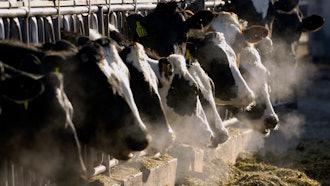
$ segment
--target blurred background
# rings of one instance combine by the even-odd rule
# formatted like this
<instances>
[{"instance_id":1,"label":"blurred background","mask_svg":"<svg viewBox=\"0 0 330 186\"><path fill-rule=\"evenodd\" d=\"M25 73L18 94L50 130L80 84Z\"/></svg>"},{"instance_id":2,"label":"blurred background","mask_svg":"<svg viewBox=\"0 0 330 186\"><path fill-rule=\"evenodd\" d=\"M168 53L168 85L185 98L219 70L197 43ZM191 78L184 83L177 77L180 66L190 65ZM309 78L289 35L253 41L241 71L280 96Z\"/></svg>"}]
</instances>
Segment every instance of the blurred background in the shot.
<instances>
[{"instance_id":1,"label":"blurred background","mask_svg":"<svg viewBox=\"0 0 330 186\"><path fill-rule=\"evenodd\" d=\"M308 47L310 56L312 57L313 62L320 63L330 63L330 48L329 50L330 42L330 23L326 20L330 20L330 11L329 9L330 5L330 1L328 0L300 0L300 5L304 15L310 15L317 14L323 16L325 19L325 23L323 27L319 30L317 32L313 32L309 33Z\"/></svg>"}]
</instances>

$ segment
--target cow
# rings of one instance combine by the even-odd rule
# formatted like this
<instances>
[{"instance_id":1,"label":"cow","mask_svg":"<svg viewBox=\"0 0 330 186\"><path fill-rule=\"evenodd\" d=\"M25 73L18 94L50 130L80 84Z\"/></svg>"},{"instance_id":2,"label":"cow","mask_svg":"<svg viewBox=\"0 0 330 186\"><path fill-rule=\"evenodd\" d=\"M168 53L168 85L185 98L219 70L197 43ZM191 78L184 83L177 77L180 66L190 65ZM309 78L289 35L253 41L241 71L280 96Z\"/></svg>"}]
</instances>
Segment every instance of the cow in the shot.
<instances>
[{"instance_id":1,"label":"cow","mask_svg":"<svg viewBox=\"0 0 330 186\"><path fill-rule=\"evenodd\" d=\"M272 24L274 17L275 9L273 5L273 0L247 0L243 1L239 0L230 0L232 1L225 0L224 4L219 4L215 9L215 11L220 12L222 11L227 12L232 12L236 14L240 19L243 19L247 21L249 26L254 25L259 25L264 26L270 30L271 30Z\"/></svg>"},{"instance_id":2,"label":"cow","mask_svg":"<svg viewBox=\"0 0 330 186\"><path fill-rule=\"evenodd\" d=\"M247 47L243 48L240 54L240 60L243 60L239 67L243 77L256 95L256 105L248 110L243 110L228 106L227 108L233 113L235 117L247 124L257 131L258 131L267 136L270 134L270 129L277 129L278 127L279 120L278 116L275 112L270 98L270 89L268 81L270 74L269 70L264 66L261 60L261 56L256 48L252 46Z\"/></svg>"},{"instance_id":3,"label":"cow","mask_svg":"<svg viewBox=\"0 0 330 186\"><path fill-rule=\"evenodd\" d=\"M150 143L151 151L164 152L172 143L174 139L175 135L169 123L165 113L163 103L161 102L161 98L158 91L158 79L147 60L147 55L144 50L144 47L140 44L135 42L128 45L121 51L119 53L123 61L126 65L129 70L130 76L130 86L137 106L142 119L154 140Z\"/></svg>"},{"instance_id":4,"label":"cow","mask_svg":"<svg viewBox=\"0 0 330 186\"><path fill-rule=\"evenodd\" d=\"M239 66L240 72L246 74L242 77L246 77L248 73L264 73L259 53L254 47L254 43L258 42L268 35L267 29L260 26L251 26L245 29L241 23L240 23L236 14L227 12L223 12L219 13L215 13L215 19L206 27L209 32L205 33L205 36L200 42L204 49L202 50L198 47L189 47L189 43L187 48L192 48L192 55L201 61L201 64L205 67L207 56L215 56L209 54L212 50L215 54L215 49L211 50L211 42L210 41L206 42L206 38L211 38L214 40L215 36L211 35L224 35L222 39L223 41L222 47L218 47L218 51L223 50L218 53L219 59L223 57L226 50L227 55L229 50L225 48L232 48L231 56L238 57L233 60L233 64L237 62ZM227 104L226 107L230 110L241 120L243 117L251 119L256 122L258 120L260 124L253 125L254 128L258 128L262 133L269 134L269 129L275 129L279 121L278 117L269 101L269 96L268 89L262 90L261 87L265 86L257 82L262 82L268 87L268 78L260 76L260 79L252 80L254 79L249 78L249 82L247 82L248 87L253 86L252 90L255 94L256 98L256 103L253 107L249 107L245 109L238 108L233 105ZM249 67L248 70L244 70L244 67ZM227 95L234 95L232 92ZM258 61L258 65L250 65L252 64L256 64ZM219 92L224 91L219 88ZM200 56L203 50L203 56ZM242 55L242 51L244 51L243 57ZM205 43L208 43L208 47ZM226 46L225 44L229 45L231 46ZM214 74L220 74L219 72ZM252 82L256 81L256 84Z\"/></svg>"},{"instance_id":5,"label":"cow","mask_svg":"<svg viewBox=\"0 0 330 186\"><path fill-rule=\"evenodd\" d=\"M174 131L176 136L176 142L197 146L203 148L209 146L214 135L213 131L210 127L200 101L199 96L200 89L194 79L189 72L187 68L184 56L179 54L172 54L167 57L161 57L158 61L149 57L148 61L159 80L159 88L158 88L164 108L170 124Z\"/></svg>"},{"instance_id":6,"label":"cow","mask_svg":"<svg viewBox=\"0 0 330 186\"><path fill-rule=\"evenodd\" d=\"M20 43L5 41L0 41L0 47L5 55L0 55L0 60L9 64L20 64L23 59L18 58L31 54L37 56L44 65L54 71L60 71L64 76L64 88L74 108L73 121L75 125L80 142L110 154L115 158L122 160L126 160L132 157L132 152L143 150L149 145L151 138L145 126L140 117L131 93L128 77L128 71L118 72L120 68L116 61L121 60L113 42L105 39L100 40L87 43L73 51L44 51L32 46L28 46ZM21 56L15 55L16 51L20 51ZM119 77L117 73L122 74Z\"/></svg>"},{"instance_id":7,"label":"cow","mask_svg":"<svg viewBox=\"0 0 330 186\"><path fill-rule=\"evenodd\" d=\"M211 124L210 128L212 129L213 134L211 138L211 143L208 147L215 147L219 144L224 143L229 137L228 131L224 126L220 117L216 110L215 102L214 102L212 90L213 90L213 82L207 75L200 66L197 61L197 63L191 63L187 66L190 74L198 85L198 89L200 89L199 94L199 99L203 99L202 103L203 105L203 110L207 109L207 121ZM137 61L137 59L143 60L147 60L151 58L160 59L160 56L157 55L157 53L153 53L149 50L145 51L143 46L141 44L132 42L134 43L130 45L130 49L125 48L131 51L135 51L136 56L128 61ZM119 43L123 44L126 43L130 43L126 37L122 35L116 29L110 30L110 37L114 39ZM134 86L140 85L137 81L138 78L135 75L135 79L133 76L134 82ZM150 70L144 72L145 76L150 76ZM134 48L140 48L139 52L132 49ZM141 69L147 69L147 65L145 67ZM145 104L145 99L141 103ZM140 110L141 113L146 111ZM134 45L137 47L132 47ZM169 63L171 66L173 65ZM137 64L134 65L137 66Z\"/></svg>"},{"instance_id":8,"label":"cow","mask_svg":"<svg viewBox=\"0 0 330 186\"><path fill-rule=\"evenodd\" d=\"M276 78L271 84L275 98L274 100L293 99L293 103L289 105L293 108L297 108L296 94L297 84L299 79L298 68L300 67L297 61L296 53L300 37L303 32L315 32L323 26L324 22L324 18L318 15L304 16L299 9L298 5L299 1L295 0L286 1L280 0L273 3L276 10L275 17L272 26L272 31L273 51L271 56L267 59L265 64ZM282 92L274 92L280 88Z\"/></svg>"},{"instance_id":9,"label":"cow","mask_svg":"<svg viewBox=\"0 0 330 186\"><path fill-rule=\"evenodd\" d=\"M297 62L296 55L297 45L302 32L313 32L321 28L324 23L324 18L318 15L304 16L299 9L299 0L279 0L275 1L271 0L265 0L261 1L251 0L241 1L237 0L233 0L220 6L218 10L234 12L242 19L244 19L250 24L265 25L269 30L268 40L256 46L261 52L263 64L272 72L273 79L270 83L274 90L278 89L282 90L279 93L273 91L274 102L278 100L286 99L291 96L295 96L294 88L297 80L296 74ZM292 103L291 106L296 107L296 103ZM266 55L262 54L262 53L268 50ZM268 49L273 49L270 53Z\"/></svg>"},{"instance_id":10,"label":"cow","mask_svg":"<svg viewBox=\"0 0 330 186\"><path fill-rule=\"evenodd\" d=\"M205 34L205 36L196 38L192 37L189 40L187 47L187 51L186 58L190 58L192 57L197 59L205 71L210 77L214 81L215 87L215 102L219 105L232 105L236 107L242 108L249 107L253 106L255 100L255 96L253 92L247 84L239 71L236 61L236 55L234 51L227 43L223 34L219 32L209 32Z\"/></svg>"},{"instance_id":11,"label":"cow","mask_svg":"<svg viewBox=\"0 0 330 186\"><path fill-rule=\"evenodd\" d=\"M62 74L53 72L41 75L37 75L18 70L6 64L0 63L0 103L1 107L0 122L0 129L2 132L0 139L2 146L0 153L0 164L3 172L6 162L14 162L28 170L33 171L44 177L49 179L60 185L85 185L86 168L82 159L80 146L75 127L72 121L73 108L64 91L63 86L63 78Z\"/></svg>"},{"instance_id":12,"label":"cow","mask_svg":"<svg viewBox=\"0 0 330 186\"><path fill-rule=\"evenodd\" d=\"M201 102L202 107L206 115L206 117L210 127L213 131L213 135L211 141L210 147L216 147L220 144L226 142L229 138L229 134L219 114L214 97L214 91L215 89L213 80L209 77L200 64L196 59L186 59L187 67L189 72L196 82L200 90L199 98Z\"/></svg>"},{"instance_id":13,"label":"cow","mask_svg":"<svg viewBox=\"0 0 330 186\"><path fill-rule=\"evenodd\" d=\"M136 42L132 42L113 25L109 23L109 39L113 40L119 53L120 59L118 59L117 63L123 71L129 71L128 79L130 80L130 87L137 107L142 120L146 125L149 132L154 140L152 140L150 145L147 150L148 154L159 152L164 152L172 143L175 137L172 129L169 124L165 115L158 91L157 78L145 58L145 52L143 46ZM89 29L89 36L84 36L66 31L62 31L65 37L72 45L79 45L106 37L101 35L99 32L93 29ZM49 48L53 49L57 47L53 43L53 46L46 46Z\"/></svg>"},{"instance_id":14,"label":"cow","mask_svg":"<svg viewBox=\"0 0 330 186\"><path fill-rule=\"evenodd\" d=\"M128 35L131 40L136 41L140 43L147 49L151 49L155 51L160 57L166 57L172 54L185 54L185 50L188 32L190 28L197 28L202 29L201 25L206 25L209 20L202 17L195 16L191 16L182 9L176 2L172 1L170 2L162 2L158 3L156 8L150 12L147 16L143 16L140 14L130 14L126 19Z\"/></svg>"}]
</instances>

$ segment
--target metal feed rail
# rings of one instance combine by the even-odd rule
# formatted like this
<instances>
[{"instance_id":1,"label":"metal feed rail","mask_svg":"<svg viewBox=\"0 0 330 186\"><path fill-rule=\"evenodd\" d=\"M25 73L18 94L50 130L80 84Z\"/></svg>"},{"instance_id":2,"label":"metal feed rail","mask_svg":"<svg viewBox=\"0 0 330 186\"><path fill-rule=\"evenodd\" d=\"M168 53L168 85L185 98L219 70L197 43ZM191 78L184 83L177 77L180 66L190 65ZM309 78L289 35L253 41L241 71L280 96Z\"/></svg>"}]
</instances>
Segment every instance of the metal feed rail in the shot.
<instances>
[{"instance_id":1,"label":"metal feed rail","mask_svg":"<svg viewBox=\"0 0 330 186\"><path fill-rule=\"evenodd\" d=\"M102 35L108 35L108 24L109 22L116 26L120 31L125 32L123 22L125 16L132 12L140 12L146 14L157 6L158 0L76 0L50 1L32 0L14 1L0 1L0 40L5 39L16 39L29 44L32 43L34 44L57 41L61 38L60 29L64 29L70 31L78 32L84 35L88 35L88 28L97 29ZM21 185L28 186L37 184L45 186L54 185L51 181L40 177L34 173L11 162L7 162L0 173L0 185L11 186L19 186ZM103 172L110 177L110 168L118 163L117 159L113 159L108 155L89 147L83 147L83 154L88 170L88 176L94 176ZM223 0L205 1L205 9L211 9L220 4ZM228 121L232 117L229 112L224 109L221 112L221 117Z\"/></svg>"}]
</instances>

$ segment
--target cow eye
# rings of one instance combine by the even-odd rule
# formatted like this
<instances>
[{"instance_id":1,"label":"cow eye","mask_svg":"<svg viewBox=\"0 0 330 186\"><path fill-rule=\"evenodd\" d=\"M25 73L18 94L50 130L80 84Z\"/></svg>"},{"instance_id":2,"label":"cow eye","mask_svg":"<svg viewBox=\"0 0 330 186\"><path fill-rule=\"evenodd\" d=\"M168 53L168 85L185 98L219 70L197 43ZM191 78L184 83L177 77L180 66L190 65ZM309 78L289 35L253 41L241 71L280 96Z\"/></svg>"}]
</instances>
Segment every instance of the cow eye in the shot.
<instances>
[{"instance_id":1,"label":"cow eye","mask_svg":"<svg viewBox=\"0 0 330 186\"><path fill-rule=\"evenodd\" d=\"M89 58L87 54L83 53L84 54L81 54L80 58L82 62L86 63L87 61L88 63Z\"/></svg>"}]
</instances>

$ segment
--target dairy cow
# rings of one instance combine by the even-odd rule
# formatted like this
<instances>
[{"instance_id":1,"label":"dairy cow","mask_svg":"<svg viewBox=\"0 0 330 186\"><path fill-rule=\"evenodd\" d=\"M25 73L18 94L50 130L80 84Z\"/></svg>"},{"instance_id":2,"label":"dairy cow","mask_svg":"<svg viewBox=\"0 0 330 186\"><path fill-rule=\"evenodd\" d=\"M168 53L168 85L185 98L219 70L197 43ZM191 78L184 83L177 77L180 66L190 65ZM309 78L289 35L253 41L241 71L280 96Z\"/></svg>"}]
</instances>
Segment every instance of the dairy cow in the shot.
<instances>
[{"instance_id":1,"label":"dairy cow","mask_svg":"<svg viewBox=\"0 0 330 186\"><path fill-rule=\"evenodd\" d=\"M189 72L196 82L200 90L199 98L203 109L210 127L212 129L213 133L210 146L212 147L216 147L221 144L227 141L229 137L229 134L218 112L216 104L214 97L214 92L215 88L213 80L209 77L200 64L197 60L193 59L186 59L187 63L187 67Z\"/></svg>"},{"instance_id":2,"label":"dairy cow","mask_svg":"<svg viewBox=\"0 0 330 186\"><path fill-rule=\"evenodd\" d=\"M266 25L270 32L269 37L265 42L260 42L262 43L256 46L261 53L263 62L270 71L273 77L270 83L273 88L273 94L274 102L280 101L289 97L295 96L295 85L298 78L296 72L297 62L296 55L297 45L302 32L317 31L324 23L324 18L318 15L305 16L299 9L299 0L276 0L278 1L265 0L261 1L251 0L244 1L235 0L228 2L226 2L224 6L220 6L219 10L234 12L239 15L240 18L247 20L248 24ZM278 89L282 90L279 93L274 91ZM296 107L296 103L290 104Z\"/></svg>"},{"instance_id":3,"label":"dairy cow","mask_svg":"<svg viewBox=\"0 0 330 186\"><path fill-rule=\"evenodd\" d=\"M223 34L218 32L209 32L204 36L197 38L190 38L188 44L188 48L186 56L188 58L192 57L197 59L200 63L203 68L211 78L214 82L215 86L215 100L218 105L232 105L240 108L245 107L251 106L254 102L254 94L248 86L239 71L236 61L236 55L234 51L227 43Z\"/></svg>"},{"instance_id":4,"label":"dairy cow","mask_svg":"<svg viewBox=\"0 0 330 186\"><path fill-rule=\"evenodd\" d=\"M154 139L151 143L148 149L148 153L163 152L173 143L174 137L173 131L167 120L158 90L158 80L146 59L147 57L144 48L141 44L134 42L130 42L125 35L121 34L113 25L109 24L110 38L116 40L118 51L122 61L118 61L122 70L128 71L128 77L134 100L138 109L142 120L146 125L149 132ZM90 30L89 39L93 40L104 37L101 34L94 30Z\"/></svg>"},{"instance_id":5,"label":"dairy cow","mask_svg":"<svg viewBox=\"0 0 330 186\"><path fill-rule=\"evenodd\" d=\"M225 0L225 3L220 5L216 7L216 11L221 12L219 11L232 12L239 16L238 17L247 21L249 26L254 25L261 25L266 27L271 30L272 24L274 17L275 9L273 5L273 0L247 0L243 1L239 0Z\"/></svg>"},{"instance_id":6,"label":"dairy cow","mask_svg":"<svg viewBox=\"0 0 330 186\"><path fill-rule=\"evenodd\" d=\"M227 108L240 120L248 124L254 129L268 136L270 129L275 129L278 127L279 119L277 115L274 110L270 97L270 89L268 80L270 75L269 70L265 67L261 61L261 57L259 53L255 47L249 46L242 49L240 55L240 59L243 63L240 63L240 70L244 78L255 94L256 96L256 105L250 109L246 110L239 109L232 107L228 106Z\"/></svg>"},{"instance_id":7,"label":"dairy cow","mask_svg":"<svg viewBox=\"0 0 330 186\"><path fill-rule=\"evenodd\" d=\"M140 113L142 119L146 125L152 136L154 140L151 143L151 150L163 151L171 145L174 139L174 133L169 123L165 113L163 103L161 102L161 98L158 91L158 81L157 77L147 61L147 56L142 45L138 43L132 43L127 46L119 53L121 57L126 65L130 73L130 86L132 90L134 98Z\"/></svg>"},{"instance_id":8,"label":"dairy cow","mask_svg":"<svg viewBox=\"0 0 330 186\"><path fill-rule=\"evenodd\" d=\"M150 141L150 136L140 117L131 93L127 72L123 72L122 76L117 75L119 67L116 61L121 60L115 47L113 41L100 39L100 40L87 43L74 51L50 51L44 52L32 46L29 46L19 43L4 41L0 42L0 49L7 55L1 55L0 57L5 63L20 64L24 55L33 54L50 70L60 71L64 76L64 88L73 106L74 110L73 120L76 126L79 139L82 143L96 148L112 155L118 159L126 160L132 156L131 152L145 149L148 145ZM17 51L22 55L15 55Z\"/></svg>"},{"instance_id":9,"label":"dairy cow","mask_svg":"<svg viewBox=\"0 0 330 186\"><path fill-rule=\"evenodd\" d=\"M220 117L215 108L215 105L213 97L212 88L213 83L212 81L198 64L198 63L190 63L190 65L187 65L189 73L194 79L198 86L199 91L199 99L203 99L202 103L208 103L204 105L203 104L203 108L196 108L198 110L207 108L209 112L214 112L206 116L211 118L207 118L208 122L212 122L211 127L206 123L207 130L212 129L211 143L210 146L216 146L221 143L224 143L229 137L227 129L224 126ZM134 43L130 45L137 46L135 47L130 46L128 50L126 46L126 51L136 51L132 54L136 54L134 58L132 56L128 61L130 67L132 63L137 63L137 61L146 60L153 61L149 56L153 57L155 59L161 59L156 52L148 50L146 51L142 49L145 48L141 45L133 42ZM112 30L110 33L110 37L114 39L119 43L123 44L129 42L124 36L117 32L119 31ZM172 70L173 64L168 62L168 68L163 68L164 72L168 73L172 73L170 69ZM139 83L137 82L138 78L136 77L132 77L134 85L132 86L139 86ZM144 70L144 77L150 76L150 72ZM184 86L181 88L176 86L177 92L183 91ZM140 103L142 104L146 104L146 98ZM165 58L163 58L161 64L164 64ZM174 117L172 116L176 114L171 113L169 117ZM177 95L178 102L180 97L180 94ZM158 136L157 141L162 141ZM140 109L140 112L147 112L145 111ZM172 106L173 109L179 106ZM139 52L135 50L141 48ZM162 79L159 75L157 79ZM141 71L141 67L138 68L140 72ZM196 91L195 89L191 89L191 91ZM204 113L203 111L199 111L199 113ZM138 96L143 98L143 96L139 95ZM149 68L144 67L144 69L148 69ZM189 84L189 81L185 82ZM161 82L159 86L162 86ZM151 103L155 103L152 100ZM185 105L181 106L185 108ZM206 139L210 139L207 136ZM192 109L195 108L193 105ZM176 95L171 95L175 97ZM138 64L133 65L137 66ZM181 65L178 65L179 68ZM159 88L157 84L158 90ZM151 63L154 64L155 62ZM168 71L164 70L167 69ZM170 84L171 82L167 83Z\"/></svg>"},{"instance_id":10,"label":"dairy cow","mask_svg":"<svg viewBox=\"0 0 330 186\"><path fill-rule=\"evenodd\" d=\"M203 147L210 145L210 140L214 137L214 133L210 127L203 109L199 98L200 90L194 79L190 74L187 68L184 56L177 54L171 54L170 56L161 58L156 60L149 58L148 61L159 80L159 88L158 88L164 108L170 124L175 133L177 142Z\"/></svg>"},{"instance_id":11,"label":"dairy cow","mask_svg":"<svg viewBox=\"0 0 330 186\"><path fill-rule=\"evenodd\" d=\"M72 122L72 106L65 93L63 87L63 75L54 72L41 75L36 75L18 70L6 64L0 63L1 68L0 77L0 103L1 107L0 122L0 129L2 133L0 140L2 147L0 151L0 163L3 173L6 162L14 162L26 168L26 170L31 170L55 182L60 185L82 185L86 183L83 177L86 173L85 165L82 159L80 146L75 127Z\"/></svg>"},{"instance_id":12,"label":"dairy cow","mask_svg":"<svg viewBox=\"0 0 330 186\"><path fill-rule=\"evenodd\" d=\"M272 39L274 47L274 51L272 56L272 61L277 64L285 63L294 64L296 63L296 52L298 43L301 36L302 32L310 32L315 31L322 27L324 23L324 18L318 15L314 15L308 16L303 15L299 9L299 0L292 0L286 1L280 0L273 3L276 11L274 16L274 20L272 24Z\"/></svg>"},{"instance_id":13,"label":"dairy cow","mask_svg":"<svg viewBox=\"0 0 330 186\"><path fill-rule=\"evenodd\" d=\"M227 12L223 12L219 13L215 13L213 21L205 28L212 31L205 34L198 34L201 35L207 35L201 37L199 43L201 43L199 47L194 46L190 47L188 42L188 49L192 48L192 54L199 59L204 66L211 63L210 58L206 64L208 54L212 51L217 51L211 48L211 46L215 47L215 44L211 45L211 37L214 41L216 34L219 38L223 33L222 42L222 47L218 47L217 52L219 60L220 59L227 55L232 56L233 64L238 63L240 69L245 81L248 75L254 73L256 74L248 76L250 77L260 73L265 74L264 68L260 58L259 52L255 49L253 44L258 42L268 35L267 29L260 26L251 26L246 28L240 23L236 14ZM252 119L255 123L258 119L258 123L262 124L257 124L253 127L264 133L268 133L269 129L276 128L278 121L278 117L274 112L273 108L269 100L269 94L268 89L263 90L261 87L265 85L258 83L261 82L268 86L268 80L267 76L261 76L257 79L249 78L247 84L252 90L255 94L256 98L256 106L245 109L235 108L234 105L227 104L227 106L239 119L246 118ZM233 96L234 96L233 91L227 94ZM249 67L248 70L244 70L244 67ZM220 88L218 92L224 92ZM196 40L191 43L196 43ZM207 37L209 41L206 42ZM231 81L224 81L227 83ZM200 48L204 48L201 51ZM215 74L221 74L219 72Z\"/></svg>"},{"instance_id":14,"label":"dairy cow","mask_svg":"<svg viewBox=\"0 0 330 186\"><path fill-rule=\"evenodd\" d=\"M145 48L154 50L160 57L166 57L171 54L180 54L184 55L185 51L186 43L187 39L187 35L190 28L202 28L201 25L206 25L209 20L204 17L191 16L182 9L177 3L178 2L162 2L158 3L156 8L150 13L146 16L138 14L130 14L126 19L128 29L128 35L131 40L136 41L142 44Z\"/></svg>"}]
</instances>

